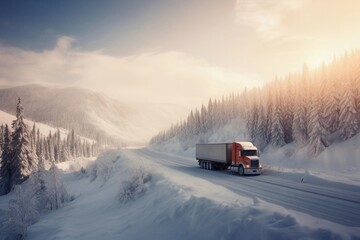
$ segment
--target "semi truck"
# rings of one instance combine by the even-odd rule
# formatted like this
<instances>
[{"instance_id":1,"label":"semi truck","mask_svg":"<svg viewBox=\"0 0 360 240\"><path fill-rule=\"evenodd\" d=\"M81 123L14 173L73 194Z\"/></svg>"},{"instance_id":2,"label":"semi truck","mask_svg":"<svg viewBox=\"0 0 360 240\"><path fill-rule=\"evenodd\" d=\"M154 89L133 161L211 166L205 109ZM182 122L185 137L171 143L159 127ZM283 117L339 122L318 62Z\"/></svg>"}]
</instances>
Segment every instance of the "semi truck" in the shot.
<instances>
[{"instance_id":1,"label":"semi truck","mask_svg":"<svg viewBox=\"0 0 360 240\"><path fill-rule=\"evenodd\" d=\"M233 171L237 172L241 175L260 175L262 172L262 166L260 163L260 153L256 147L250 142L233 142L231 143L216 143L200 144L196 144L196 158L201 168L211 170L225 170L229 168Z\"/></svg>"}]
</instances>

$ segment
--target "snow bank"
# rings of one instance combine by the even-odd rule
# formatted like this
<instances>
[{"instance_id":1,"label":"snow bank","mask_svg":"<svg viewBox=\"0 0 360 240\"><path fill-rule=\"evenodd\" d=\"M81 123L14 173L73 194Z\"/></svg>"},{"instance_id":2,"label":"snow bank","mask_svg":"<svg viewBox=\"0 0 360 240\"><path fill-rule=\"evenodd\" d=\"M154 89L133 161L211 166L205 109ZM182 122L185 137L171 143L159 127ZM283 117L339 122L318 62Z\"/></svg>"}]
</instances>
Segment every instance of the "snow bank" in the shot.
<instances>
[{"instance_id":1,"label":"snow bank","mask_svg":"<svg viewBox=\"0 0 360 240\"><path fill-rule=\"evenodd\" d=\"M360 163L359 159L360 153L360 134L344 142L336 142L324 150L322 153L315 157L310 155L307 147L299 148L294 142L278 149L266 149L261 157L263 162L267 168L275 169L279 171L285 171L289 172L289 170L300 172L309 171L314 175L334 181L340 181L346 183L360 185Z\"/></svg>"},{"instance_id":2,"label":"snow bank","mask_svg":"<svg viewBox=\"0 0 360 240\"><path fill-rule=\"evenodd\" d=\"M66 173L64 179L70 193L77 196L72 202L60 210L51 212L30 228L28 234L28 239L138 239L142 238L159 239L295 239L303 238L312 239L347 239L356 234L351 228L344 232L344 227L333 224L328 224L307 216L299 222L291 213L284 209L253 199L242 197L220 186L215 186L204 180L198 179L186 180L187 176L155 166L144 159L135 157L128 151L110 151L101 155L95 162L79 173Z\"/></svg>"},{"instance_id":3,"label":"snow bank","mask_svg":"<svg viewBox=\"0 0 360 240\"><path fill-rule=\"evenodd\" d=\"M295 172L301 173L310 172L314 175L334 181L342 182L350 184L360 185L360 163L359 159L360 153L360 134L357 135L345 141L340 140L339 133L334 133L329 140L332 144L317 156L313 156L308 146L300 147L294 142L286 145L280 148L274 148L269 146L262 152L261 157L265 169L270 169L278 171ZM209 132L200 138L207 139L207 142L230 142L250 139L244 126L240 121L234 121L213 132ZM195 145L200 142L199 137L195 137L185 144L176 137L164 143L148 147L156 151L171 153L186 157L191 157L195 158Z\"/></svg>"}]
</instances>

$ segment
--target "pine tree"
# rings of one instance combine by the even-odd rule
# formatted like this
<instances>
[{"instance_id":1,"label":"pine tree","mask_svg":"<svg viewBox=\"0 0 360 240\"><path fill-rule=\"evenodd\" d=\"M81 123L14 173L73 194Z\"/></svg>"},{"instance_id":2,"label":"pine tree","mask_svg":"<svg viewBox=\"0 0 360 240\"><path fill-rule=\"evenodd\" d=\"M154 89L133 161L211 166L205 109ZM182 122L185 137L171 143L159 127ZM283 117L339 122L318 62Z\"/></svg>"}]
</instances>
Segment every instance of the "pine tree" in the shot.
<instances>
[{"instance_id":1,"label":"pine tree","mask_svg":"<svg viewBox=\"0 0 360 240\"><path fill-rule=\"evenodd\" d=\"M285 138L284 137L285 143L289 143L293 141L292 131L293 125L294 112L293 105L293 98L294 94L293 83L290 81L294 80L289 77L289 78L284 86L282 90L282 103L283 101L282 113L283 117L282 118L282 124L284 128L284 132Z\"/></svg>"},{"instance_id":2,"label":"pine tree","mask_svg":"<svg viewBox=\"0 0 360 240\"><path fill-rule=\"evenodd\" d=\"M32 149L36 151L36 126L34 122L31 133L30 132L30 137L31 147L34 148Z\"/></svg>"},{"instance_id":3,"label":"pine tree","mask_svg":"<svg viewBox=\"0 0 360 240\"><path fill-rule=\"evenodd\" d=\"M328 146L328 141L327 143L326 137L328 133L326 129L326 125L323 111L324 110L320 107L323 106L323 101L322 96L324 95L323 90L325 89L321 85L319 90L317 94L313 97L309 119L309 123L310 129L309 138L311 150L312 154L316 155L320 153Z\"/></svg>"},{"instance_id":4,"label":"pine tree","mask_svg":"<svg viewBox=\"0 0 360 240\"><path fill-rule=\"evenodd\" d=\"M70 158L70 152L66 144L62 144L61 147L61 151L60 160L61 162L68 161Z\"/></svg>"},{"instance_id":5,"label":"pine tree","mask_svg":"<svg viewBox=\"0 0 360 240\"><path fill-rule=\"evenodd\" d=\"M307 134L307 126L305 118L306 115L305 104L301 98L299 91L296 96L296 103L298 107L297 112L296 110L294 115L293 122L293 128L292 130L293 134L292 134L294 139L298 144L303 145L306 143L308 137Z\"/></svg>"},{"instance_id":6,"label":"pine tree","mask_svg":"<svg viewBox=\"0 0 360 240\"><path fill-rule=\"evenodd\" d=\"M21 104L21 100L19 97L18 101L16 115L17 119L13 121L12 125L13 129L11 147L12 145L12 159L11 164L12 176L12 185L19 184L26 180L32 172L37 170L38 160L31 146L29 134L28 130L23 118L23 108Z\"/></svg>"},{"instance_id":7,"label":"pine tree","mask_svg":"<svg viewBox=\"0 0 360 240\"><path fill-rule=\"evenodd\" d=\"M51 162L55 162L54 151L54 145L53 136L51 132L50 132L48 137L47 140L48 151L49 155L48 156L48 160Z\"/></svg>"},{"instance_id":8,"label":"pine tree","mask_svg":"<svg viewBox=\"0 0 360 240\"><path fill-rule=\"evenodd\" d=\"M74 130L72 130L70 135L69 136L69 142L70 152L72 157L76 157L75 142L75 135Z\"/></svg>"},{"instance_id":9,"label":"pine tree","mask_svg":"<svg viewBox=\"0 0 360 240\"><path fill-rule=\"evenodd\" d=\"M37 153L38 159L38 169L41 170L45 170L45 160L46 162L45 153L45 140L43 139L39 139L37 149L38 149Z\"/></svg>"},{"instance_id":10,"label":"pine tree","mask_svg":"<svg viewBox=\"0 0 360 240\"><path fill-rule=\"evenodd\" d=\"M265 110L262 104L260 104L259 107L259 117L257 123L255 138L255 145L258 146L259 149L264 149L268 143L267 140L267 121L265 113Z\"/></svg>"},{"instance_id":11,"label":"pine tree","mask_svg":"<svg viewBox=\"0 0 360 240\"><path fill-rule=\"evenodd\" d=\"M283 127L281 124L280 117L280 107L277 103L277 105L275 105L275 110L272 118L271 133L271 140L270 142L272 146L279 147L285 145L285 137Z\"/></svg>"},{"instance_id":12,"label":"pine tree","mask_svg":"<svg viewBox=\"0 0 360 240\"><path fill-rule=\"evenodd\" d=\"M12 155L11 142L11 135L7 124L4 128L3 141L3 145L2 150L3 148L2 154L1 156L2 160L0 168L0 174L1 178L0 187L0 195L6 194L10 192L12 187L11 182L12 175L11 164Z\"/></svg>"},{"instance_id":13,"label":"pine tree","mask_svg":"<svg viewBox=\"0 0 360 240\"><path fill-rule=\"evenodd\" d=\"M344 140L348 139L352 137L357 133L358 127L357 114L356 110L354 93L352 89L351 82L349 81L345 89L344 95L342 98L341 104L339 121L340 123L340 131L342 136Z\"/></svg>"},{"instance_id":14,"label":"pine tree","mask_svg":"<svg viewBox=\"0 0 360 240\"><path fill-rule=\"evenodd\" d=\"M357 113L358 131L359 133L360 131L360 51L356 51L358 52L354 52L353 57L354 58L353 69L354 73L352 79L353 79L352 83L354 87L353 87L355 99L355 104Z\"/></svg>"},{"instance_id":15,"label":"pine tree","mask_svg":"<svg viewBox=\"0 0 360 240\"><path fill-rule=\"evenodd\" d=\"M49 170L49 181L47 182L46 189L46 193L48 201L47 206L50 210L53 210L61 208L64 203L70 200L70 195L68 194L66 189L61 181L59 177L58 169L54 163L52 163L52 165L50 169Z\"/></svg>"},{"instance_id":16,"label":"pine tree","mask_svg":"<svg viewBox=\"0 0 360 240\"><path fill-rule=\"evenodd\" d=\"M325 86L326 88L326 101L324 104L324 117L326 120L325 122L328 129L329 133L333 133L339 129L340 104L339 85L340 79L340 75L338 72L338 70L330 72L327 70L325 76L327 81ZM336 69L338 67L336 67L333 62L333 65L331 65L332 69ZM332 78L328 75L333 74Z\"/></svg>"},{"instance_id":17,"label":"pine tree","mask_svg":"<svg viewBox=\"0 0 360 240\"><path fill-rule=\"evenodd\" d=\"M4 127L5 126L1 125L0 130L0 165L1 163L1 155L3 147L4 132Z\"/></svg>"}]
</instances>

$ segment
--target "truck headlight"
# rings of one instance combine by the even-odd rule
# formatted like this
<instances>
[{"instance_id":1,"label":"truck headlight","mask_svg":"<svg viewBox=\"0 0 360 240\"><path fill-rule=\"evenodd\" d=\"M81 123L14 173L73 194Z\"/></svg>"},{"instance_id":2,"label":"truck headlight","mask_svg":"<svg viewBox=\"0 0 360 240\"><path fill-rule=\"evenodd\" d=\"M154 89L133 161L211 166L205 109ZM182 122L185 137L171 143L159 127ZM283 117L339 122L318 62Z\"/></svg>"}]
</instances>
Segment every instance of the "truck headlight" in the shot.
<instances>
[{"instance_id":1,"label":"truck headlight","mask_svg":"<svg viewBox=\"0 0 360 240\"><path fill-rule=\"evenodd\" d=\"M250 168L250 165L248 164L247 163L246 168Z\"/></svg>"}]
</instances>

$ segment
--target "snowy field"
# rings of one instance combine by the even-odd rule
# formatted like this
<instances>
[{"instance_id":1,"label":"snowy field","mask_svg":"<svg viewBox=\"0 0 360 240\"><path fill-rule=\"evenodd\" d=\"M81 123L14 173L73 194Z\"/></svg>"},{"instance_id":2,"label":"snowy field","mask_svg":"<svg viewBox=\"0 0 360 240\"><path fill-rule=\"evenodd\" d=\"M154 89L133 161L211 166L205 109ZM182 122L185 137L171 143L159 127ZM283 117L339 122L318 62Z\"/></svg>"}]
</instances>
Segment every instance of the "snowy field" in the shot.
<instances>
[{"instance_id":1,"label":"snowy field","mask_svg":"<svg viewBox=\"0 0 360 240\"><path fill-rule=\"evenodd\" d=\"M74 196L74 200L65 204L63 208L41 215L37 222L28 229L26 239L138 239L142 238L159 239L360 239L360 202L359 187L352 185L320 179L313 176L309 173L305 176L305 183L298 183L305 175L286 172L269 171L260 177L240 177L227 172L198 169L195 159L156 152L144 148L107 151L96 159L82 159L81 161L61 163L58 167L62 170L62 180L70 195ZM6 209L8 201L14 196L12 194L0 197L0 207L2 211ZM335 212L327 212L325 209L333 207Z\"/></svg>"}]
</instances>

